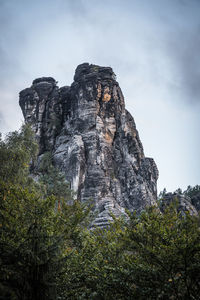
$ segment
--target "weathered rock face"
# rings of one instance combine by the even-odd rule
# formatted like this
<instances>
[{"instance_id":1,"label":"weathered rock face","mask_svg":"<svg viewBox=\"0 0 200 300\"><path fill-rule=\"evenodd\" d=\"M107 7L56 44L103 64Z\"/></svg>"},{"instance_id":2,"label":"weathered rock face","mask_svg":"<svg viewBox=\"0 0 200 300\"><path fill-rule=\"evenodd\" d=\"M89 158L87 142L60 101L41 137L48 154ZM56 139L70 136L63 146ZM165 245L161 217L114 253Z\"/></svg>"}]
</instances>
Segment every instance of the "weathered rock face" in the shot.
<instances>
[{"instance_id":1,"label":"weathered rock face","mask_svg":"<svg viewBox=\"0 0 200 300\"><path fill-rule=\"evenodd\" d=\"M72 85L58 88L54 79L50 77L41 78L34 80L32 86L20 92L20 104L26 122L31 124L36 134L39 145L41 155L46 151L52 151L55 165L64 172L73 189L81 201L86 201L90 199L94 202L94 207L98 212L95 225L106 225L110 217L110 211L117 216L123 214L126 208L130 210L135 210L139 213L146 206L155 204L157 196L156 184L158 176L158 171L154 159L144 157L143 148L133 118L125 108L123 95L111 67L101 67L85 63L77 67Z\"/></svg>"},{"instance_id":2,"label":"weathered rock face","mask_svg":"<svg viewBox=\"0 0 200 300\"><path fill-rule=\"evenodd\" d=\"M190 198L190 197L187 196L182 194L172 193L167 193L163 198L161 203L160 208L162 212L164 211L166 207L173 203L175 204L176 202L178 212L181 212L182 216L183 215L187 212L189 212L190 215L197 215L198 213L196 208L193 204Z\"/></svg>"},{"instance_id":3,"label":"weathered rock face","mask_svg":"<svg viewBox=\"0 0 200 300\"><path fill-rule=\"evenodd\" d=\"M191 197L191 201L192 205L196 208L196 210L200 212L200 192L197 193L197 194Z\"/></svg>"}]
</instances>

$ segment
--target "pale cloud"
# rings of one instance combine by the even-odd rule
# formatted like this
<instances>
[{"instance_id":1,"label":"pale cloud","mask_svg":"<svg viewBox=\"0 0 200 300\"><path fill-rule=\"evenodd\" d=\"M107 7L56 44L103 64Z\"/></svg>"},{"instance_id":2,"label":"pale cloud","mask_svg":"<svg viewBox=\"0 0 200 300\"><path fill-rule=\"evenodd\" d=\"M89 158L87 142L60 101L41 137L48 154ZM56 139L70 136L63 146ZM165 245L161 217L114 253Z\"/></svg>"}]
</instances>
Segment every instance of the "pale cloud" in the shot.
<instances>
[{"instance_id":1,"label":"pale cloud","mask_svg":"<svg viewBox=\"0 0 200 300\"><path fill-rule=\"evenodd\" d=\"M59 81L59 85L69 85L73 80L74 71L77 65L83 62L88 62L106 66L112 66L122 89L124 93L127 107L134 117L147 155L155 158L160 172L159 188L175 189L179 186L185 188L187 184L193 185L199 183L200 179L199 167L199 131L200 123L198 115L200 111L199 102L200 91L199 84L199 54L200 50L199 29L199 20L200 2L196 0L134 0L104 0L100 1L94 0L41 0L0 0L0 94L2 123L0 123L1 131L10 131L18 128L23 120L18 103L18 94L20 90L31 85L33 79L42 76L52 76Z\"/></svg>"}]
</instances>

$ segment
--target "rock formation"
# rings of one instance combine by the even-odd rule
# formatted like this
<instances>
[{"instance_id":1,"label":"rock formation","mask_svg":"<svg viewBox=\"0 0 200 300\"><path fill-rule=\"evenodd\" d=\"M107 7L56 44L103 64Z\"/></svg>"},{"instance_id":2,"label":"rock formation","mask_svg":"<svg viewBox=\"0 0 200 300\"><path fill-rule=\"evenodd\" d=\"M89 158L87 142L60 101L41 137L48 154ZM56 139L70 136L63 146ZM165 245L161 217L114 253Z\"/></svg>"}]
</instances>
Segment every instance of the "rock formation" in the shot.
<instances>
[{"instance_id":1,"label":"rock formation","mask_svg":"<svg viewBox=\"0 0 200 300\"><path fill-rule=\"evenodd\" d=\"M200 212L200 192L197 192L195 195L191 196L191 201L192 205L196 208L196 210Z\"/></svg>"},{"instance_id":2,"label":"rock formation","mask_svg":"<svg viewBox=\"0 0 200 300\"><path fill-rule=\"evenodd\" d=\"M176 193L166 193L163 198L160 204L161 213L162 212L164 212L165 208L172 204L172 203L176 205L178 213L179 212L181 212L181 215L185 215L186 212L189 212L190 215L194 215L194 216L198 214L197 210L198 210L192 202L190 197L187 196L183 194L179 194L175 192Z\"/></svg>"},{"instance_id":3,"label":"rock formation","mask_svg":"<svg viewBox=\"0 0 200 300\"><path fill-rule=\"evenodd\" d=\"M117 216L124 214L126 208L132 211L136 210L139 214L146 206L154 204L158 195L156 186L158 175L157 167L153 159L145 157L142 145L133 118L125 108L124 98L112 68L84 63L78 66L75 72L74 81L71 86L58 87L56 81L50 77L45 77L34 80L31 87L20 92L20 105L26 122L31 124L35 132L39 145L39 159L47 150L52 152L55 166L65 173L66 179L81 201L87 201L91 199L97 212L97 216L94 223L100 226L106 225L111 218L110 211Z\"/></svg>"}]
</instances>

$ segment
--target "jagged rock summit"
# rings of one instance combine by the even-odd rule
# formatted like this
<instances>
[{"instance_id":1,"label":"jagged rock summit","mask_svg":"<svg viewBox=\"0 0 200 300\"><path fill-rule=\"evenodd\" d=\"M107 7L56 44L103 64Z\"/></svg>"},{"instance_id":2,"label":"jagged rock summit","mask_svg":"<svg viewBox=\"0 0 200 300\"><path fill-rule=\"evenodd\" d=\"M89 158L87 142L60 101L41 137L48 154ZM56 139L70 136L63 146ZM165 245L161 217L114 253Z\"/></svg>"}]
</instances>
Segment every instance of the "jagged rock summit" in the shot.
<instances>
[{"instance_id":1,"label":"jagged rock summit","mask_svg":"<svg viewBox=\"0 0 200 300\"><path fill-rule=\"evenodd\" d=\"M59 88L56 81L50 77L43 77L34 80L31 87L20 92L20 98L19 102L26 122L31 124L35 132L39 145L39 154L38 161L47 150L52 152L55 166L65 173L66 179L81 201L93 200L94 208L98 213L94 223L100 226L105 226L111 218L110 212L117 216L124 214L126 208L132 211L136 210L139 214L146 206L154 204L157 198L157 184L158 172L154 159L145 157L142 145L133 118L125 108L124 98L112 68L83 63L77 67L72 85Z\"/></svg>"}]
</instances>

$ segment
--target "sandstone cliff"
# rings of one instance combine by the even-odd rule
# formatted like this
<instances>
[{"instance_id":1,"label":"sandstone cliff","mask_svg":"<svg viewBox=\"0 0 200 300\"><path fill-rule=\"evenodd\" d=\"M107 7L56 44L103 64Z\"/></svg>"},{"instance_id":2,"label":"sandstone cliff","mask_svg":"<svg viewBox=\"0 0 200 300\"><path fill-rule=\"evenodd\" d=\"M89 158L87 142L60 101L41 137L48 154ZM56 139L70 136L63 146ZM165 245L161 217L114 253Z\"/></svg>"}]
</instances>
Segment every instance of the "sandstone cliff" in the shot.
<instances>
[{"instance_id":1,"label":"sandstone cliff","mask_svg":"<svg viewBox=\"0 0 200 300\"><path fill-rule=\"evenodd\" d=\"M158 176L158 172L154 159L145 157L142 144L139 137L134 120L130 113L125 109L124 98L114 73L110 67L102 67L85 63L77 67L72 85L59 88L56 81L50 77L45 77L34 80L31 87L20 92L20 105L26 122L31 124L35 132L39 145L39 154L38 161L47 150L52 152L55 166L65 173L66 179L77 194L78 199L85 201L92 199L97 216L94 224L102 226L106 225L110 218L110 211L117 216L123 214L126 208L132 211L135 210L139 213L146 206L155 204L157 193L156 185Z\"/></svg>"},{"instance_id":2,"label":"sandstone cliff","mask_svg":"<svg viewBox=\"0 0 200 300\"><path fill-rule=\"evenodd\" d=\"M198 215L198 210L199 210L198 206L198 202L196 206L192 201L191 198L183 194L179 194L175 192L173 193L167 193L164 195L160 204L160 208L161 212L164 212L166 208L167 207L173 203L176 207L178 212L182 213L181 214L181 215L185 215L187 211L191 215Z\"/></svg>"}]
</instances>

